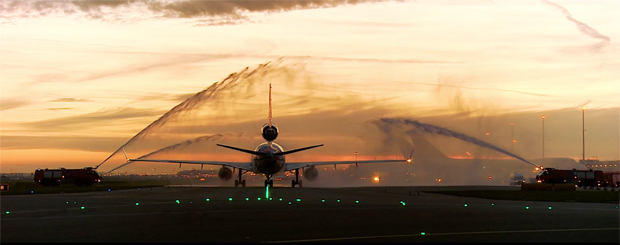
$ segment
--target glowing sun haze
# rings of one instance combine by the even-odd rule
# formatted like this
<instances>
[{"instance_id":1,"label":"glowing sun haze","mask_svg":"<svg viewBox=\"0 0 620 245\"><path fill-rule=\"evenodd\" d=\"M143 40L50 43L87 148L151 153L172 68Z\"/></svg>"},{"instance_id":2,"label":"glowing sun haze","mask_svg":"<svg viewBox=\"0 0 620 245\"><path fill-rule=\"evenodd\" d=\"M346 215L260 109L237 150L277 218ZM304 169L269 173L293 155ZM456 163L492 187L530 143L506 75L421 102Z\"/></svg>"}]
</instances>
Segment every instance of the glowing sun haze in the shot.
<instances>
[{"instance_id":1,"label":"glowing sun haze","mask_svg":"<svg viewBox=\"0 0 620 245\"><path fill-rule=\"evenodd\" d=\"M528 159L541 157L541 115L545 114L545 157L582 158L582 106L585 106L586 156L609 160L620 158L620 42L620 1L327 1L5 1L0 2L1 166L1 172L31 172L37 168L96 166L135 135L177 105L233 73L246 74L263 64L269 64L264 70L239 81L239 85L221 90L191 111L182 114L127 148L133 157L201 136L222 134L186 149L157 157L189 158L246 161L249 156L215 147L215 142L253 149L260 142L259 127L266 122L268 84L273 83L274 120L282 132L277 141L287 149L322 143L326 145L289 159L348 160L356 150L364 157L384 156L389 158L400 155L401 151L377 145L384 139L371 121L384 117L408 118L452 129L487 141L505 149L511 149L511 129L517 141L513 153ZM462 145L430 140L447 155L461 157L466 153ZM101 166L105 172L124 163L120 155ZM152 169L147 162L130 168Z\"/></svg>"}]
</instances>

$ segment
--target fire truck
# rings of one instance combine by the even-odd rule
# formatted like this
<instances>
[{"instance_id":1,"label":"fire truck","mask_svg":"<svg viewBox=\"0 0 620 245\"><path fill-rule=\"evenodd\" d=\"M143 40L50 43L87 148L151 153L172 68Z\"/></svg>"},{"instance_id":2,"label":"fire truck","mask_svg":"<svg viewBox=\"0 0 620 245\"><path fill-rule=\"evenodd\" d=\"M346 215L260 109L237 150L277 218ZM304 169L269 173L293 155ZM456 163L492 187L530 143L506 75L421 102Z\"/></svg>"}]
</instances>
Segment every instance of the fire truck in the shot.
<instances>
[{"instance_id":1,"label":"fire truck","mask_svg":"<svg viewBox=\"0 0 620 245\"><path fill-rule=\"evenodd\" d=\"M552 168L543 168L545 169L536 176L537 181L543 183L573 183L580 187L586 186L587 187L597 187L618 186L618 174L611 172L605 172L598 170L578 170L574 169L568 170L564 170Z\"/></svg>"},{"instance_id":2,"label":"fire truck","mask_svg":"<svg viewBox=\"0 0 620 245\"><path fill-rule=\"evenodd\" d=\"M58 186L62 183L63 184L74 184L78 186L90 186L94 183L100 182L102 178L101 174L100 174L91 167L87 167L82 169L67 169L63 168L55 169L37 169L34 174L34 182L38 183L43 186Z\"/></svg>"}]
</instances>

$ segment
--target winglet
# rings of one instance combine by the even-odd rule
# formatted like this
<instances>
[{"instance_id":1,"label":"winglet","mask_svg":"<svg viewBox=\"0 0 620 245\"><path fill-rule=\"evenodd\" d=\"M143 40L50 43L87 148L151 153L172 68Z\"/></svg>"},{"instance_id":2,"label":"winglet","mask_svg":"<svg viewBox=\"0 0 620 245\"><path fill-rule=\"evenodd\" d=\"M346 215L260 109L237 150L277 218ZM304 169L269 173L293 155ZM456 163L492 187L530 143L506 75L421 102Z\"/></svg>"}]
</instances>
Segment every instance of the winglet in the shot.
<instances>
[{"instance_id":1,"label":"winglet","mask_svg":"<svg viewBox=\"0 0 620 245\"><path fill-rule=\"evenodd\" d=\"M124 151L124 146L122 149L125 156L127 162L131 161L130 160L127 155L125 149Z\"/></svg>"},{"instance_id":2,"label":"winglet","mask_svg":"<svg viewBox=\"0 0 620 245\"><path fill-rule=\"evenodd\" d=\"M271 95L271 82L269 85L269 106L268 123L269 127L273 126L272 125L272 105L271 100L272 102Z\"/></svg>"}]
</instances>

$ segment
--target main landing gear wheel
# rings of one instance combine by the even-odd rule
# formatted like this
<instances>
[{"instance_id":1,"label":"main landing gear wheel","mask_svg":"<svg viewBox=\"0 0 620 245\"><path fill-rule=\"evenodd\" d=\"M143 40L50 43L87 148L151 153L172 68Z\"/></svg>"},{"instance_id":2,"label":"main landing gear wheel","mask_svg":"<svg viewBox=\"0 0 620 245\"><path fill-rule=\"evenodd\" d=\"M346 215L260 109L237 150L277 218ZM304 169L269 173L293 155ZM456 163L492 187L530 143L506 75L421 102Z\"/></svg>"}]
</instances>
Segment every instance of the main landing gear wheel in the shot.
<instances>
[{"instance_id":1,"label":"main landing gear wheel","mask_svg":"<svg viewBox=\"0 0 620 245\"><path fill-rule=\"evenodd\" d=\"M247 186L246 185L246 181L244 180L241 181L235 180L235 187L238 187L240 185L243 187Z\"/></svg>"},{"instance_id":2,"label":"main landing gear wheel","mask_svg":"<svg viewBox=\"0 0 620 245\"><path fill-rule=\"evenodd\" d=\"M301 189L302 185L302 181L301 180L297 181L296 180L292 180L292 185L293 189L297 184Z\"/></svg>"}]
</instances>

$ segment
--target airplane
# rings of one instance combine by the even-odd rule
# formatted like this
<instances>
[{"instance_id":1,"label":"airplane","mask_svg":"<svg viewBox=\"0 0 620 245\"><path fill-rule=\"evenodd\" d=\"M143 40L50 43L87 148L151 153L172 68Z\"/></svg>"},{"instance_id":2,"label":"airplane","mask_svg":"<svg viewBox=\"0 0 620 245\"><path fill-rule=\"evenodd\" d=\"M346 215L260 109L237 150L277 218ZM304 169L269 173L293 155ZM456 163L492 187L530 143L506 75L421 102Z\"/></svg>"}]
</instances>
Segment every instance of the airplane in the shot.
<instances>
[{"instance_id":1,"label":"airplane","mask_svg":"<svg viewBox=\"0 0 620 245\"><path fill-rule=\"evenodd\" d=\"M367 163L411 162L411 157L413 150L407 160L377 160L355 161L337 161L315 162L297 162L285 163L285 155L307 150L323 146L323 144L310 146L287 151L281 146L273 141L278 138L279 128L272 121L271 84L269 84L269 105L268 122L262 126L261 133L263 138L266 142L261 143L253 150L244 149L220 144L215 144L218 146L250 154L252 155L251 162L234 162L179 160L137 159L130 159L124 149L123 150L127 163L140 161L147 162L160 162L186 164L214 165L218 165L222 166L218 172L218 177L223 180L227 180L231 178L235 169L238 169L238 177L235 181L235 187L241 186L245 187L246 183L242 176L244 174L250 172L257 174L262 174L266 177L265 186L273 187L273 181L271 178L276 174L288 172L294 172L295 178L291 184L293 188L296 186L302 187L302 182L299 178L299 169L304 170L304 177L308 180L312 181L318 176L318 172L315 167L321 165L352 164ZM234 168L231 171L230 167Z\"/></svg>"}]
</instances>

